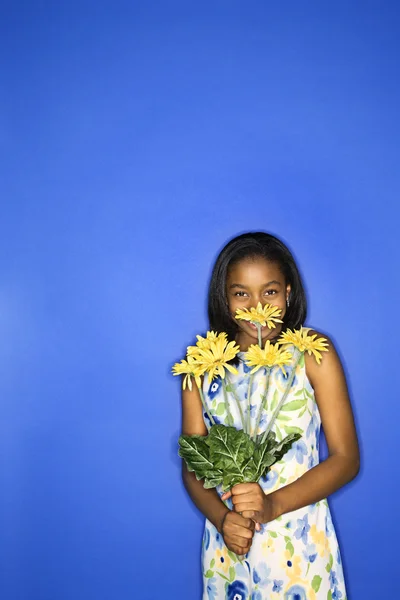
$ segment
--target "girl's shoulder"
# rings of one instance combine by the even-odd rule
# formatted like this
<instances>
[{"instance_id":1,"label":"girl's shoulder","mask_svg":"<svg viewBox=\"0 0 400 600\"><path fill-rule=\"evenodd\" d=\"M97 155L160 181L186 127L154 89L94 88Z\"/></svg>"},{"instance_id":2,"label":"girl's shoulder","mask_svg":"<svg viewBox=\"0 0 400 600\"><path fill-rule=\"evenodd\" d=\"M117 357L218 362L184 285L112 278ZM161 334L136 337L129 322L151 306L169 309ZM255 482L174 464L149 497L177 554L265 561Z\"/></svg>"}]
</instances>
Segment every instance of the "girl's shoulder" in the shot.
<instances>
[{"instance_id":1,"label":"girl's shoulder","mask_svg":"<svg viewBox=\"0 0 400 600\"><path fill-rule=\"evenodd\" d=\"M307 331L307 335L311 340L309 345L309 349L305 351L305 366L307 375L311 383L317 379L325 376L333 369L337 368L341 363L333 341L331 337L325 333L311 327L302 328Z\"/></svg>"}]
</instances>

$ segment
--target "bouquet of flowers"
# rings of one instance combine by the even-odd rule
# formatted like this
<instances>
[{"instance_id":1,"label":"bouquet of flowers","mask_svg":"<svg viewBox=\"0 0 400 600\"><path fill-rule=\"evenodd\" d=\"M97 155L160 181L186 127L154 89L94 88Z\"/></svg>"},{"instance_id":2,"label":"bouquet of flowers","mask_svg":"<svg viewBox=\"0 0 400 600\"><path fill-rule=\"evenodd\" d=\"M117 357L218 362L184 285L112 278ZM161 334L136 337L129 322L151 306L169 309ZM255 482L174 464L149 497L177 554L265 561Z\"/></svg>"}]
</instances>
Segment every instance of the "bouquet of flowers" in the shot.
<instances>
[{"instance_id":1,"label":"bouquet of flowers","mask_svg":"<svg viewBox=\"0 0 400 600\"><path fill-rule=\"evenodd\" d=\"M266 326L270 329L275 328L277 323L283 323L279 318L281 311L278 307L268 304L263 307L260 302L256 308L236 310L236 319L248 320L256 326L258 331L258 343L250 346L244 357L245 362L250 368L247 397L248 406L246 418L234 387L229 384L227 372L238 373L232 362L240 350L235 341L229 342L226 333L207 332L206 337L198 336L196 346L188 346L186 358L173 366L173 375L183 375L183 390L187 386L191 391L193 378L197 385L205 413L207 414L211 425L207 436L193 435L181 435L179 439L179 455L185 460L188 470L194 472L197 479L204 479L204 488L211 488L221 485L224 491L241 482L256 482L268 472L272 465L279 461L301 435L295 432L278 441L272 427L290 391L298 364L306 351L320 362L322 351L328 350L325 338L316 339L317 335L308 335L308 329L286 330L274 345L268 339L263 348L261 336L261 328ZM217 375L221 378L225 407L227 414L226 425L216 424L214 418L206 404L202 388L202 377L206 374L210 383ZM258 434L261 417L266 405L271 369L277 365L286 377L285 367L293 364L291 372L287 379L286 387L280 399L275 396L271 408L272 412L265 430L262 434ZM255 428L251 431L250 413L253 376L261 367L266 369L266 386L258 411ZM230 393L238 409L242 424L242 429L234 428L229 399ZM296 357L284 347L287 345L295 345Z\"/></svg>"}]
</instances>

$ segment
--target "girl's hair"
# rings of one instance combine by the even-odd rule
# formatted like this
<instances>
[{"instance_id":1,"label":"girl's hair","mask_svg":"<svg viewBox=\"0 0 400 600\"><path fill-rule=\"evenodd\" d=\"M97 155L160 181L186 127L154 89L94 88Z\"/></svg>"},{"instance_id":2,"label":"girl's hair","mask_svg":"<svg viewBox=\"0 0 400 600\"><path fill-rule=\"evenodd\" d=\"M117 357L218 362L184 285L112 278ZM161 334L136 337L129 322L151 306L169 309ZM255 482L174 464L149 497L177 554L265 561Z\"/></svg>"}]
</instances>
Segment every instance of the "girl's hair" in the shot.
<instances>
[{"instance_id":1,"label":"girl's hair","mask_svg":"<svg viewBox=\"0 0 400 600\"><path fill-rule=\"evenodd\" d=\"M290 284L291 290L289 298L290 302L283 320L282 330L298 328L305 323L307 308L306 297L300 274L294 259L291 253L284 243L274 236L264 232L250 232L238 236L229 241L227 245L223 248L216 260L211 277L208 296L208 314L211 329L218 332L226 331L229 339L234 341L238 328L229 311L227 299L226 284L228 271L231 266L244 259L261 257L271 262L277 263L285 279L286 284Z\"/></svg>"}]
</instances>

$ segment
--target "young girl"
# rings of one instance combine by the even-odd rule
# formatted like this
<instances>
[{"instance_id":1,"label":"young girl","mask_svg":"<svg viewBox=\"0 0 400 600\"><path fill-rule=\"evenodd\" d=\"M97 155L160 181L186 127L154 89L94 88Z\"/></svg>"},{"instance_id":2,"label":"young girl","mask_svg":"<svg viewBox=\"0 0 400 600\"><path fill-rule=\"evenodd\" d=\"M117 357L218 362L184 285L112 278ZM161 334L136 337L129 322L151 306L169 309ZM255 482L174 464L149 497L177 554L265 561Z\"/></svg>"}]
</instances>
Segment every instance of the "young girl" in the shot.
<instances>
[{"instance_id":1,"label":"young girl","mask_svg":"<svg viewBox=\"0 0 400 600\"><path fill-rule=\"evenodd\" d=\"M329 348L319 364L306 353L304 363L299 364L286 402L306 397L306 406L283 413L282 429L295 426L302 436L259 483L238 484L225 494L215 489L205 489L183 463L183 478L185 486L193 501L206 517L202 555L204 588L202 600L255 600L274 599L297 600L346 600L346 594L340 553L326 498L355 477L359 469L359 450L346 383L341 364L332 342L328 340ZM306 319L306 299L298 269L288 248L274 236L261 232L243 234L231 240L219 254L213 270L209 290L209 313L210 329L225 333L240 346L237 365L238 375L228 374L230 385L234 386L242 404L243 412L247 410L247 384L250 370L244 363L243 354L251 344L258 344L257 328L249 322L235 319L236 309L256 307L259 302L273 304L280 308L283 322L273 329L263 328L261 333L263 346L268 339L274 343L285 329L299 329ZM183 391L182 434L206 435L210 425L203 410L197 386ZM265 388L265 370L259 368L254 377L250 419L254 429L261 395L256 392ZM209 383L206 375L203 382L205 400L212 414L219 396L223 399L220 378ZM285 378L278 366L271 370L268 399L278 390L281 395L290 372L290 365ZM319 435L322 423L330 456L319 464ZM236 404L232 402L230 410L237 428L242 428ZM258 434L265 430L269 415L265 412L259 426ZM225 413L218 416L218 422L224 423Z\"/></svg>"}]
</instances>

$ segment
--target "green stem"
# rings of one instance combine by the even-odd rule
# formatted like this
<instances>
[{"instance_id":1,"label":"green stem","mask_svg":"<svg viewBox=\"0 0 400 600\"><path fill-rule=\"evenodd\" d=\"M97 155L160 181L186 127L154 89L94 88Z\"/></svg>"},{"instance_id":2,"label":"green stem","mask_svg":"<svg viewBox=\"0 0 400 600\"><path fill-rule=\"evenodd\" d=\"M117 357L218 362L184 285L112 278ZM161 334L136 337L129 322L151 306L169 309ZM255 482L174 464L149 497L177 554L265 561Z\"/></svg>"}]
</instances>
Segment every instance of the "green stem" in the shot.
<instances>
[{"instance_id":1,"label":"green stem","mask_svg":"<svg viewBox=\"0 0 400 600\"><path fill-rule=\"evenodd\" d=\"M247 429L246 434L247 432L250 437L251 433L251 423L250 419L251 405L251 390L254 377L254 374L251 374L249 378L248 392L247 395L248 406L247 419Z\"/></svg>"},{"instance_id":2,"label":"green stem","mask_svg":"<svg viewBox=\"0 0 400 600\"><path fill-rule=\"evenodd\" d=\"M286 389L271 418L271 419L264 433L261 443L262 445L266 439L268 434L272 428L273 425L289 393L294 379L297 367L303 354L301 351L299 354L291 372Z\"/></svg>"},{"instance_id":3,"label":"green stem","mask_svg":"<svg viewBox=\"0 0 400 600\"><path fill-rule=\"evenodd\" d=\"M262 347L262 343L261 330L262 328L260 324L256 323L255 324L257 328L258 336L258 343L260 347L261 349Z\"/></svg>"},{"instance_id":4,"label":"green stem","mask_svg":"<svg viewBox=\"0 0 400 600\"><path fill-rule=\"evenodd\" d=\"M226 410L228 417L231 417L230 421L234 420L232 418L232 416L229 407L228 398L227 396L226 383L224 379L222 379L222 383L224 398L224 402Z\"/></svg>"},{"instance_id":5,"label":"green stem","mask_svg":"<svg viewBox=\"0 0 400 600\"><path fill-rule=\"evenodd\" d=\"M212 425L215 425L215 422L211 414L207 408L204 397L203 390L200 388L202 387L198 387L202 403L204 410L209 418Z\"/></svg>"},{"instance_id":6,"label":"green stem","mask_svg":"<svg viewBox=\"0 0 400 600\"><path fill-rule=\"evenodd\" d=\"M253 437L253 441L256 442L257 434L261 418L262 413L265 408L268 393L270 377L271 369L267 367L266 382L266 386L264 394L262 398L261 406L260 407L257 418Z\"/></svg>"},{"instance_id":7,"label":"green stem","mask_svg":"<svg viewBox=\"0 0 400 600\"><path fill-rule=\"evenodd\" d=\"M240 414L243 430L245 430L245 420L242 408L240 402L240 400L235 391L229 380L228 374L227 373L225 377L231 387L231 391L235 400Z\"/></svg>"}]
</instances>

